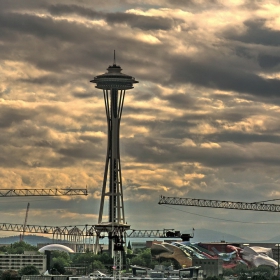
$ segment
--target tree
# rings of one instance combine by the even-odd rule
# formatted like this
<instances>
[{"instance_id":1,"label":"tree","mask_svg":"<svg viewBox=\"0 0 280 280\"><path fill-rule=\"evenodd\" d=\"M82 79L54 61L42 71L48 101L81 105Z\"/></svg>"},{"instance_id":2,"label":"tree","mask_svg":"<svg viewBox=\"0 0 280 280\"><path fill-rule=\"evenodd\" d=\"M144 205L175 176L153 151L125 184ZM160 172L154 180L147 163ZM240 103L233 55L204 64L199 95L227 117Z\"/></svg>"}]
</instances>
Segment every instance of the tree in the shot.
<instances>
[{"instance_id":1,"label":"tree","mask_svg":"<svg viewBox=\"0 0 280 280\"><path fill-rule=\"evenodd\" d=\"M99 260L94 260L93 263L93 268L94 270L98 270L105 269L105 267L103 263Z\"/></svg>"},{"instance_id":2,"label":"tree","mask_svg":"<svg viewBox=\"0 0 280 280\"><path fill-rule=\"evenodd\" d=\"M130 262L131 265L143 266L144 268L146 265L146 263L144 259L140 256L135 256L137 257L133 257Z\"/></svg>"},{"instance_id":3,"label":"tree","mask_svg":"<svg viewBox=\"0 0 280 280\"><path fill-rule=\"evenodd\" d=\"M234 269L234 273L232 274L237 275L239 275L244 274L249 272L249 270L247 266L243 264L238 264Z\"/></svg>"},{"instance_id":4,"label":"tree","mask_svg":"<svg viewBox=\"0 0 280 280\"><path fill-rule=\"evenodd\" d=\"M266 280L269 278L267 278L263 275L255 275L250 279L255 280Z\"/></svg>"},{"instance_id":5,"label":"tree","mask_svg":"<svg viewBox=\"0 0 280 280\"><path fill-rule=\"evenodd\" d=\"M264 265L260 265L260 266L254 269L253 272L257 273L266 277L266 278L270 278L273 274L273 270L272 267Z\"/></svg>"},{"instance_id":6,"label":"tree","mask_svg":"<svg viewBox=\"0 0 280 280\"><path fill-rule=\"evenodd\" d=\"M216 276L209 276L205 279L208 280L218 280L220 279Z\"/></svg>"},{"instance_id":7,"label":"tree","mask_svg":"<svg viewBox=\"0 0 280 280\"><path fill-rule=\"evenodd\" d=\"M226 276L234 275L235 273L233 269L224 269L223 271L223 275Z\"/></svg>"},{"instance_id":8,"label":"tree","mask_svg":"<svg viewBox=\"0 0 280 280\"><path fill-rule=\"evenodd\" d=\"M246 274L241 274L239 278L239 280L247 280L248 278Z\"/></svg>"},{"instance_id":9,"label":"tree","mask_svg":"<svg viewBox=\"0 0 280 280\"><path fill-rule=\"evenodd\" d=\"M128 244L127 249L132 250L131 244L129 240Z\"/></svg>"},{"instance_id":10,"label":"tree","mask_svg":"<svg viewBox=\"0 0 280 280\"><path fill-rule=\"evenodd\" d=\"M4 249L8 249L7 250L6 252L10 254L23 254L25 250L26 251L38 251L38 248L35 246L33 246L23 241L19 241L14 243L9 246L5 246L7 247L2 249L6 250Z\"/></svg>"},{"instance_id":11,"label":"tree","mask_svg":"<svg viewBox=\"0 0 280 280\"><path fill-rule=\"evenodd\" d=\"M55 274L64 274L66 270L65 270L64 266L57 262L55 262L52 267L51 270L52 273Z\"/></svg>"},{"instance_id":12,"label":"tree","mask_svg":"<svg viewBox=\"0 0 280 280\"><path fill-rule=\"evenodd\" d=\"M18 275L17 271L13 270L5 270L2 274L1 280L18 280L19 275Z\"/></svg>"},{"instance_id":13,"label":"tree","mask_svg":"<svg viewBox=\"0 0 280 280\"><path fill-rule=\"evenodd\" d=\"M69 254L67 252L55 250L56 251L52 251L52 261L55 262L57 261L61 263L65 266L69 266L71 262L71 260Z\"/></svg>"},{"instance_id":14,"label":"tree","mask_svg":"<svg viewBox=\"0 0 280 280\"><path fill-rule=\"evenodd\" d=\"M33 265L28 265L30 266L26 266L19 270L18 273L18 274L22 276L23 275L39 275L40 273L38 269Z\"/></svg>"}]
</instances>

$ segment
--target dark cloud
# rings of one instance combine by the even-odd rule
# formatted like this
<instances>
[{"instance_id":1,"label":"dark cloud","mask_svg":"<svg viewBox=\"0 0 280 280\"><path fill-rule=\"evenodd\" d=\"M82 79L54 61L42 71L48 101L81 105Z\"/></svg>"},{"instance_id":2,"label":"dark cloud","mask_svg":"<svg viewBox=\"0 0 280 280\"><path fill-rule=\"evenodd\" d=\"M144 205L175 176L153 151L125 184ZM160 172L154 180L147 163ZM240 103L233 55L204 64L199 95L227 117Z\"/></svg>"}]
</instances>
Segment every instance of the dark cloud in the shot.
<instances>
[{"instance_id":1,"label":"dark cloud","mask_svg":"<svg viewBox=\"0 0 280 280\"><path fill-rule=\"evenodd\" d=\"M39 77L32 78L32 77L27 78L23 79L20 79L20 81L28 83L36 84L41 85L47 84L48 85L54 85L59 86L64 85L69 83L68 79L65 78L67 77L62 77L57 74L55 75L47 75ZM44 65L43 68L46 68L44 69L51 67L52 61L48 61L49 66ZM41 65L42 67L42 64Z\"/></svg>"},{"instance_id":2,"label":"dark cloud","mask_svg":"<svg viewBox=\"0 0 280 280\"><path fill-rule=\"evenodd\" d=\"M258 18L256 19L251 19L244 22L245 28L245 32L240 34L240 31L235 29L230 29L226 30L223 34L225 38L238 41L245 43L265 45L272 46L279 46L280 42L280 31L274 30L271 29L265 26L266 21L267 19L262 18Z\"/></svg>"},{"instance_id":3,"label":"dark cloud","mask_svg":"<svg viewBox=\"0 0 280 280\"><path fill-rule=\"evenodd\" d=\"M56 5L50 5L48 8L49 13L56 16L65 15L74 14L86 17L93 19L99 18L100 19L104 17L104 13L100 12L80 6L76 5L66 5L58 4Z\"/></svg>"},{"instance_id":4,"label":"dark cloud","mask_svg":"<svg viewBox=\"0 0 280 280\"><path fill-rule=\"evenodd\" d=\"M169 105L170 107L174 107L182 109L195 109L199 107L196 105L197 101L196 99L190 96L186 93L174 93L174 94L163 97L162 98L168 101L169 101Z\"/></svg>"},{"instance_id":5,"label":"dark cloud","mask_svg":"<svg viewBox=\"0 0 280 280\"><path fill-rule=\"evenodd\" d=\"M42 139L41 140L35 141L34 145L38 147L51 148L53 146L51 141L46 140Z\"/></svg>"},{"instance_id":6,"label":"dark cloud","mask_svg":"<svg viewBox=\"0 0 280 280\"><path fill-rule=\"evenodd\" d=\"M81 93L76 92L78 93L72 93L73 97L81 99L86 99L91 98L93 97L93 93L89 92Z\"/></svg>"},{"instance_id":7,"label":"dark cloud","mask_svg":"<svg viewBox=\"0 0 280 280\"><path fill-rule=\"evenodd\" d=\"M0 105L0 127L2 128L6 128L10 127L16 123L21 123L25 120L31 119L31 115L32 117L36 117L29 112L31 111L27 108L14 108L10 106L6 105L2 105L1 107Z\"/></svg>"},{"instance_id":8,"label":"dark cloud","mask_svg":"<svg viewBox=\"0 0 280 280\"><path fill-rule=\"evenodd\" d=\"M164 30L168 30L172 28L174 24L173 20L169 18L159 17L145 16L119 12L115 13L108 13L100 12L79 6L75 5L51 5L49 8L49 12L53 15L75 14L93 19L104 19L110 24L123 23L127 24L133 28L139 28L143 30L155 30L159 29Z\"/></svg>"},{"instance_id":9,"label":"dark cloud","mask_svg":"<svg viewBox=\"0 0 280 280\"><path fill-rule=\"evenodd\" d=\"M133 28L139 28L143 30L155 30L159 29L164 30L168 30L172 28L174 24L173 20L168 18L158 17L152 17L139 15L124 13L117 13L113 14L109 14L106 16L106 20L110 23L125 23L129 25Z\"/></svg>"},{"instance_id":10,"label":"dark cloud","mask_svg":"<svg viewBox=\"0 0 280 280\"><path fill-rule=\"evenodd\" d=\"M279 65L280 61L280 56L277 56L262 54L261 53L258 57L258 61L260 66L265 69L268 69L273 68Z\"/></svg>"},{"instance_id":11,"label":"dark cloud","mask_svg":"<svg viewBox=\"0 0 280 280\"><path fill-rule=\"evenodd\" d=\"M74 35L71 31L68 21L62 19L58 24L50 17L42 18L34 15L26 14L14 13L1 13L0 22L1 32L3 29L4 33L7 30L11 32L15 31L19 34L33 35L39 38L55 37L61 40L72 41L75 36L80 36L84 28L81 27L80 32ZM78 24L72 23L78 28L80 28Z\"/></svg>"},{"instance_id":12,"label":"dark cloud","mask_svg":"<svg viewBox=\"0 0 280 280\"><path fill-rule=\"evenodd\" d=\"M94 142L95 143L86 141L87 142L78 142L74 144L68 144L68 146L67 147L58 149L58 153L66 157L69 157L77 159L79 158L88 159L92 159L99 160L104 158L104 156L100 150L100 146L98 144L102 141L99 139ZM105 150L106 149L104 149L103 154Z\"/></svg>"},{"instance_id":13,"label":"dark cloud","mask_svg":"<svg viewBox=\"0 0 280 280\"><path fill-rule=\"evenodd\" d=\"M229 142L243 144L247 144L259 142L264 143L273 143L277 144L280 143L280 137L274 134L258 134L254 133L248 134L240 132L227 132L229 133L223 132L219 132L221 133L207 135L206 139L209 141L214 142L220 143L221 142Z\"/></svg>"},{"instance_id":14,"label":"dark cloud","mask_svg":"<svg viewBox=\"0 0 280 280\"><path fill-rule=\"evenodd\" d=\"M279 91L280 83L279 79L265 79L252 72L249 72L244 69L237 69L230 67L230 64L216 64L215 61L200 60L191 58L177 57L173 59L176 60L175 66L172 70L172 75L169 83L173 84L177 82L182 83L190 83L205 87L227 91L232 91L266 97L279 97Z\"/></svg>"},{"instance_id":15,"label":"dark cloud","mask_svg":"<svg viewBox=\"0 0 280 280\"><path fill-rule=\"evenodd\" d=\"M200 12L204 10L209 10L214 9L220 6L221 7L222 5L220 1L218 0L209 0L199 1L199 2L195 0L183 1L185 0L167 0L167 3L172 7L176 7L180 8L183 7L191 9L192 12Z\"/></svg>"},{"instance_id":16,"label":"dark cloud","mask_svg":"<svg viewBox=\"0 0 280 280\"><path fill-rule=\"evenodd\" d=\"M177 143L173 141L169 143L160 139L152 139L150 138L145 140L141 138L135 138L133 139L124 139L126 148L126 153L138 162L154 163L155 164L164 163L168 164L178 162L198 162L209 167L223 167L244 166L252 164L259 164L263 166L272 165L270 166L280 165L280 156L274 154L272 148L261 154L257 153L254 155L249 151L244 153L244 148L246 151L246 146L242 147L243 146L238 147L235 145L227 144L229 145L221 144L221 148L205 148L198 146L194 147L190 146L182 146L181 143ZM136 150L135 147L139 147Z\"/></svg>"}]
</instances>

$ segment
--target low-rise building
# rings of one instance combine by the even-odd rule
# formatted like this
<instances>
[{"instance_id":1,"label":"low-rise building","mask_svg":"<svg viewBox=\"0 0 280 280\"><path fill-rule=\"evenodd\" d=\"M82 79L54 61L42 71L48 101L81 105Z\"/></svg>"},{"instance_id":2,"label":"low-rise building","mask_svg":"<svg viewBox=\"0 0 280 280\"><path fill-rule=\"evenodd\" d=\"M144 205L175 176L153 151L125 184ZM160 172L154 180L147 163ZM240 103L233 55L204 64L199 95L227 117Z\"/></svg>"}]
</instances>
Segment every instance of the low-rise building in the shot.
<instances>
[{"instance_id":1,"label":"low-rise building","mask_svg":"<svg viewBox=\"0 0 280 280\"><path fill-rule=\"evenodd\" d=\"M201 267L202 272L203 270L204 277L213 276L222 276L223 274L223 260L221 259L201 259L194 257L193 256L192 264L193 262L193 266L200 267Z\"/></svg>"},{"instance_id":2,"label":"low-rise building","mask_svg":"<svg viewBox=\"0 0 280 280\"><path fill-rule=\"evenodd\" d=\"M37 252L24 252L24 254L0 254L0 270L4 271L5 270L15 270L17 271L21 269L26 266L33 265L38 269L40 273L42 273L46 271L46 255L40 254L35 253Z\"/></svg>"}]
</instances>

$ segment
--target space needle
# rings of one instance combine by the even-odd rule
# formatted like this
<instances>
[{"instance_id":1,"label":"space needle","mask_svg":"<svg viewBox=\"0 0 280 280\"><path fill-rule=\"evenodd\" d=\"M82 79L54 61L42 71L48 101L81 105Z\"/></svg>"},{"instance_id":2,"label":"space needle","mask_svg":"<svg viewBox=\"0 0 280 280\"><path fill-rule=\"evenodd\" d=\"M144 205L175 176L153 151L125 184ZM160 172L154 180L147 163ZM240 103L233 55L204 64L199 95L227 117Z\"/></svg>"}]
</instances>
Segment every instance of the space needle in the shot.
<instances>
[{"instance_id":1,"label":"space needle","mask_svg":"<svg viewBox=\"0 0 280 280\"><path fill-rule=\"evenodd\" d=\"M103 91L107 121L108 134L107 143L107 151L104 174L102 189L98 223L95 227L97 232L96 245L99 243L99 239L102 235L102 233L107 233L109 238L109 247L110 255L114 257L114 252L123 250L125 231L131 227L126 223L124 210L122 180L121 171L120 150L119 146L120 138L120 125L126 90L132 89L134 84L139 82L134 79L134 77L121 73L122 70L120 66L116 65L115 52L114 50L114 60L113 65L107 68L107 73L97 76L89 82L96 83L96 88L104 90ZM109 212L104 214L108 217L108 221L103 220L105 199L108 201L109 207Z\"/></svg>"}]
</instances>

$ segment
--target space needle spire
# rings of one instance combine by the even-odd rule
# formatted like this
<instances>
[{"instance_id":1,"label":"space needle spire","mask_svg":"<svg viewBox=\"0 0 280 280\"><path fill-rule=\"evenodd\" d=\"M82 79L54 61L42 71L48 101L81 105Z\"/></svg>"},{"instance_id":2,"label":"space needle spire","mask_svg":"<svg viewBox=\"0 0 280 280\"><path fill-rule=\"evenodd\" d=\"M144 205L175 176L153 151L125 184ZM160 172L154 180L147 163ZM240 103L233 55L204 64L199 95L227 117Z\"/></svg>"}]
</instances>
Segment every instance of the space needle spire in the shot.
<instances>
[{"instance_id":1,"label":"space needle spire","mask_svg":"<svg viewBox=\"0 0 280 280\"><path fill-rule=\"evenodd\" d=\"M98 223L94 228L101 233L106 232L108 233L109 241L109 249L112 257L115 251L121 250L122 246L124 233L130 226L126 224L123 201L123 194L121 170L120 150L119 146L120 138L120 125L125 95L126 90L132 89L134 84L139 82L134 79L134 77L121 73L122 70L120 66L116 65L116 54L114 49L114 56L113 65L107 68L107 73L94 77L94 79L89 82L95 83L97 89L102 89L103 91L107 121L108 134L107 143L107 151L102 189ZM104 208L105 200L108 202L109 208L107 213L104 213ZM104 221L104 217L109 220ZM99 237L97 236L97 243Z\"/></svg>"}]
</instances>

